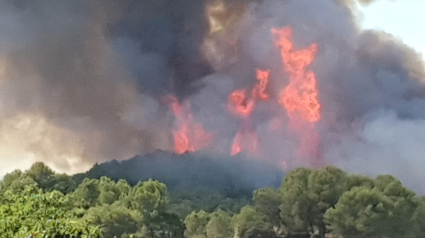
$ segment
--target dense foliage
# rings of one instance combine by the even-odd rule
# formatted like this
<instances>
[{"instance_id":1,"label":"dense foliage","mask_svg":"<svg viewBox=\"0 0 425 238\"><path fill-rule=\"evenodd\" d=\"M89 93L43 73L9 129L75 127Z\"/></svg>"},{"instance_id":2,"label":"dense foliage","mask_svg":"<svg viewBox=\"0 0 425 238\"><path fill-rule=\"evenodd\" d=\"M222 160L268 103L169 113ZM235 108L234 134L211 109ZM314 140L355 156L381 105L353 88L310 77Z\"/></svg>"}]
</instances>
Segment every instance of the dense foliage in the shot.
<instances>
[{"instance_id":1,"label":"dense foliage","mask_svg":"<svg viewBox=\"0 0 425 238\"><path fill-rule=\"evenodd\" d=\"M358 175L349 175L337 168L327 167L317 170L299 168L287 173L280 188L261 188L254 191L252 200L229 198L220 192L212 192L204 193L200 190L187 188L179 191L170 192L165 184L154 180L140 181L132 186L125 179L113 180L107 177L97 179L87 178L80 182L67 175L55 173L42 163L36 163L26 172L16 171L6 175L0 185L0 234L4 237L57 237L75 237L170 238L174 237L203 238L263 238L284 237L293 238L330 236L348 238L380 238L399 237L414 238L425 237L425 199L406 188L395 178L389 175L379 176L375 179Z\"/></svg>"}]
</instances>

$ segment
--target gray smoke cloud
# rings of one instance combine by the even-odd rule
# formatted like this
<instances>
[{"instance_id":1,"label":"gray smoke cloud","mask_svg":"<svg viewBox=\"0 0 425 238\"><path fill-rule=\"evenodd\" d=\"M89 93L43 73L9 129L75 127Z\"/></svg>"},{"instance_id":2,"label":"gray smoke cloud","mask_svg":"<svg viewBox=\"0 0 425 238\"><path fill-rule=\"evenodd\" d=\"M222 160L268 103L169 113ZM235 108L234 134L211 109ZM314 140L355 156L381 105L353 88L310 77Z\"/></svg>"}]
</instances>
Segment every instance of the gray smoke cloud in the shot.
<instances>
[{"instance_id":1,"label":"gray smoke cloud","mask_svg":"<svg viewBox=\"0 0 425 238\"><path fill-rule=\"evenodd\" d=\"M40 1L0 0L0 118L2 123L0 156L4 164L2 173L18 166L27 166L35 160L42 160L62 171L82 170L94 162L128 158L137 154L142 154L158 149L170 150L172 146L171 128L174 120L169 114L169 107L160 101L164 95L173 94L180 98L184 98L196 91L193 82L210 73L212 69L200 53L200 47L208 30L208 26L204 11L207 1L143 1L128 0L122 1Z\"/></svg>"},{"instance_id":2,"label":"gray smoke cloud","mask_svg":"<svg viewBox=\"0 0 425 238\"><path fill-rule=\"evenodd\" d=\"M288 131L288 119L285 111L277 102L278 95L288 82L288 77L283 71L282 60L274 45L270 28L289 26L293 29L293 41L296 49L304 49L316 42L319 50L309 69L316 73L323 118L318 124L322 155L326 163L336 165L353 172L370 174L393 173L415 190L420 190L419 181L424 179L422 171L424 150L421 146L425 115L425 68L421 55L392 36L382 32L360 29L357 4L370 4L374 1L311 0L223 1L232 11L238 12L237 19L220 32L211 34L205 7L218 1L138 1L134 0L114 1L34 1L0 0L0 152L5 171L41 159L63 171L81 170L94 163L116 159L121 160L158 149L173 150L172 130L177 126L175 119L162 99L165 95L174 94L182 101L190 102L194 123L200 123L214 138L205 153L228 154L234 137L243 123L249 124L257 135L261 148L261 155L254 158L268 163L281 165L284 161L293 161L297 146L297 137ZM249 122L231 114L226 106L229 94L234 90L241 89L251 90L255 83L255 68L271 70L268 92L272 100L257 103Z\"/></svg>"},{"instance_id":3,"label":"gray smoke cloud","mask_svg":"<svg viewBox=\"0 0 425 238\"><path fill-rule=\"evenodd\" d=\"M21 151L23 157L35 157L53 163L60 169L67 170L71 167L70 160L82 160L93 162L128 158L140 152L144 153L158 148L163 149L169 148L169 141L160 133L168 125L162 120L165 108L154 102L159 95L169 92L184 95L191 84L181 81L194 79L185 75L181 77L171 74L185 74L188 68L200 68L191 65L191 61L183 60L182 68L174 66L179 57L194 58L191 46L178 46L182 41L191 43L197 39L181 40L175 33L175 18L184 17L184 9L166 8L170 11L175 11L176 16L170 17L163 11L165 7L156 1L152 1L141 3L137 1L122 1L118 4L114 1L1 1L0 35L0 55L3 71L1 77L2 124L7 123L8 128L17 127L25 121L33 135L43 133L41 137L28 142L23 142L30 133L20 129L12 132L5 129L1 133L8 147L3 149L10 151L12 146ZM16 163L5 158L3 163ZM36 126L40 127L37 132L32 132ZM188 19L179 19L181 24ZM11 140L19 132L20 136Z\"/></svg>"},{"instance_id":4,"label":"gray smoke cloud","mask_svg":"<svg viewBox=\"0 0 425 238\"><path fill-rule=\"evenodd\" d=\"M240 122L229 117L224 106L230 92L242 87L249 88L254 80L253 68L271 68L271 94L275 99L280 91L288 82L288 78L282 72L282 63L279 55L275 48L270 31L272 27L290 26L293 30L293 41L297 49L306 48L313 43L317 43L319 48L318 54L310 67L317 75L320 101L322 105L322 119L318 124L323 158L326 164L336 165L350 172L367 174L373 176L384 173L394 174L409 187L421 192L425 192L421 183L424 178L422 171L424 163L422 145L423 141L425 97L425 66L421 55L398 39L384 32L360 29L354 2L332 1L269 1L253 5L238 25L236 34L242 46L238 61L225 70L227 77L219 75L203 78L204 88L191 98L196 106L202 108L199 117L202 122L222 137L219 141L228 147L232 143L230 134L235 134ZM293 160L297 145L289 131L285 129L287 122L284 111L276 103L258 104L252 119L263 149L261 159L274 163L286 160ZM272 118L278 118L284 126L277 134L267 129L274 122Z\"/></svg>"},{"instance_id":5,"label":"gray smoke cloud","mask_svg":"<svg viewBox=\"0 0 425 238\"><path fill-rule=\"evenodd\" d=\"M420 183L424 178L422 170L424 163L423 155L425 150L420 145L423 141L425 97L425 66L421 55L394 37L386 33L370 30L360 30L358 20L348 13L349 8L339 2L325 1L269 1L260 8L254 9L249 24L260 24L250 40L252 56L271 66L270 60L279 63L278 59L270 56L269 46L259 47L270 35L267 31L274 26L292 26L294 34L294 41L298 49L306 48L312 43L317 43L319 47L318 55L310 68L317 74L323 118L320 123L320 134L324 158L327 163L339 166L349 171L374 175L385 173L395 174L410 187L418 191L425 192ZM266 19L261 22L256 19Z\"/></svg>"}]
</instances>

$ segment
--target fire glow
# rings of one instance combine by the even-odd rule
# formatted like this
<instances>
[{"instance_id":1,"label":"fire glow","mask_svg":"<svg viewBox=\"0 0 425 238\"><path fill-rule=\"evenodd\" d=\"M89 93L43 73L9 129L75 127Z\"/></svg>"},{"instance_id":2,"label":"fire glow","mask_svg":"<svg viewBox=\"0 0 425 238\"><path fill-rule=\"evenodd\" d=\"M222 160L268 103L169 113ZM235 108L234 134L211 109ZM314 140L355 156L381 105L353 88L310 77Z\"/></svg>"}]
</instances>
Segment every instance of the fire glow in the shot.
<instances>
[{"instance_id":1,"label":"fire glow","mask_svg":"<svg viewBox=\"0 0 425 238\"><path fill-rule=\"evenodd\" d=\"M241 88L230 93L227 104L227 111L239 120L239 128L230 147L230 154L235 155L243 152L250 156L255 157L259 156L261 148L260 142L257 136L255 125L252 120L251 116L259 101L273 101L279 103L285 110L289 119L289 130L298 141L298 149L296 155L297 160L316 166L320 166L319 145L319 136L315 124L321 119L320 110L321 106L318 99L317 81L314 72L308 70L307 68L313 61L318 49L317 45L313 44L307 48L300 50L295 50L292 41L292 31L290 27L284 27L279 29L275 28L271 29L271 33L275 45L282 60L282 72L289 77L289 84L281 90L277 98L272 98L268 91L271 70L256 69L256 82L253 88ZM209 146L212 139L210 133L206 132L201 124L193 122L193 116L190 110L189 104L181 105L175 97L169 96L168 101L175 117L178 126L173 132L175 153L181 154L187 151L195 151ZM282 122L275 119L274 124L278 125ZM269 130L276 131L276 127L272 126Z\"/></svg>"},{"instance_id":2,"label":"fire glow","mask_svg":"<svg viewBox=\"0 0 425 238\"><path fill-rule=\"evenodd\" d=\"M186 152L193 152L207 147L210 143L211 135L207 132L203 128L202 124L196 123L193 122L193 116L190 110L190 105L187 101L185 104L181 105L176 97L172 96L166 96L165 100L170 106L171 110L175 116L176 122L175 129L172 130L174 141L174 152L178 154L182 154Z\"/></svg>"},{"instance_id":3,"label":"fire glow","mask_svg":"<svg viewBox=\"0 0 425 238\"><path fill-rule=\"evenodd\" d=\"M281 93L279 103L286 109L289 119L289 128L300 136L300 142L297 156L300 160L306 158L313 161L308 161L316 166L320 166L320 158L318 150L319 144L319 137L317 132L315 123L321 119L320 110L321 105L318 100L318 91L316 85L317 80L315 74L311 71L307 71L307 66L311 64L317 51L318 45L314 44L304 50L295 51L291 41L292 31L288 26L281 29L272 29L272 33L274 37L276 47L279 49L283 62L285 71L289 74L290 78L289 84Z\"/></svg>"},{"instance_id":4,"label":"fire glow","mask_svg":"<svg viewBox=\"0 0 425 238\"><path fill-rule=\"evenodd\" d=\"M250 116L255 107L256 100L264 101L269 99L269 95L265 92L268 84L270 71L257 69L257 83L252 91L251 97L249 99L247 96L246 90L237 90L231 93L229 97L229 102L228 107L230 112L239 116L243 118L239 129L233 141L231 149L231 155L235 155L243 151L247 151L249 155L253 156L257 156L259 152L259 143L258 138L253 125L251 121Z\"/></svg>"}]
</instances>

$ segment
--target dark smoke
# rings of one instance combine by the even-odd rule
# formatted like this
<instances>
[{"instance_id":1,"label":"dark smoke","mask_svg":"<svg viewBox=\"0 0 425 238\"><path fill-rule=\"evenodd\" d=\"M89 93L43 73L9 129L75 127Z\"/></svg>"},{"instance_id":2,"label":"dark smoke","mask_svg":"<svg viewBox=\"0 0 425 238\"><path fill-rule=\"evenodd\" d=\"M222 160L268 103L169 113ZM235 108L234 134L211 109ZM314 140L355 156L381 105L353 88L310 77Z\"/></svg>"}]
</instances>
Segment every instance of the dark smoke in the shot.
<instances>
[{"instance_id":1,"label":"dark smoke","mask_svg":"<svg viewBox=\"0 0 425 238\"><path fill-rule=\"evenodd\" d=\"M424 151L419 144L423 144L425 96L425 67L421 55L394 37L386 33L370 30L360 30L356 9L353 4L347 6L338 1L275 1L271 0L252 7L238 26L243 50L241 60L251 59L257 67L268 67L272 69L272 88L280 89L287 84L286 76L279 74L282 70L280 57L274 48L270 34L270 28L275 27L292 26L296 48L303 49L315 42L319 45L319 53L310 68L317 74L323 120L319 123L323 157L327 163L340 166L349 171L374 175L382 173L390 173L395 175L414 189L424 191L420 181L424 179L421 170L425 162L423 158ZM202 119L216 131L230 131L223 128L225 119L211 116L220 114L218 105L222 105L228 92L238 87L229 79L221 77L204 78L207 86L194 98L195 104L204 105L204 114L211 110L210 115ZM293 145L290 138L284 132L281 136L266 134L262 139L268 151L263 155L266 159L276 161L284 159L292 159ZM261 114L265 114L277 111L269 105L264 109L261 104ZM257 132L262 135L265 122L257 122ZM238 81L244 81L236 77ZM241 67L234 69L238 71Z\"/></svg>"},{"instance_id":2,"label":"dark smoke","mask_svg":"<svg viewBox=\"0 0 425 238\"><path fill-rule=\"evenodd\" d=\"M191 82L210 72L210 67L202 59L199 50L207 27L203 13L205 1L190 2L146 1L70 1L4 1L0 2L0 57L6 62L5 79L1 88L2 106L2 121L16 121L21 114L29 114L45 119L47 124L60 128L58 132L45 132L57 143L56 147L68 147L60 142L69 130L81 148L75 154L93 162L128 158L140 152L144 153L158 148L169 149L169 138L163 138L159 130L169 127L164 114L168 111L156 101L160 96L171 93L183 98L192 92ZM45 141L36 141L25 145L38 154L48 154ZM50 154L55 164L64 169L70 164Z\"/></svg>"},{"instance_id":3,"label":"dark smoke","mask_svg":"<svg viewBox=\"0 0 425 238\"><path fill-rule=\"evenodd\" d=\"M286 4L276 1L271 1L259 14L273 16L265 25L291 25L294 29L294 37L300 48L306 47L312 42L318 42L319 52L311 68L317 73L323 119L321 123L321 139L326 161L350 171L375 175L381 173L390 173L396 175L414 189L424 191L420 181L424 178L421 171L425 162L423 158L424 151L419 144L423 144L425 96L425 67L421 55L394 37L383 32L373 31L359 31L357 19L350 16L344 6L327 1L286 1ZM259 35L267 34L262 31Z\"/></svg>"},{"instance_id":4,"label":"dark smoke","mask_svg":"<svg viewBox=\"0 0 425 238\"><path fill-rule=\"evenodd\" d=\"M323 117L319 124L322 151L325 161L351 171L372 174L391 172L416 189L422 174L424 149L420 142L425 141L425 111L425 67L421 56L396 38L383 32L361 30L357 4L372 4L373 1L333 0L280 0L254 1L230 0L224 1L230 12L237 12L235 21L222 32L211 34L205 11L207 5L216 2L207 0L193 1L139 0L105 1L95 0L35 1L0 0L0 141L6 146L0 150L14 151L11 146L31 152L28 158L41 158L59 169L67 171L74 167L115 159L120 160L159 149L172 150L173 119L168 107L162 101L163 96L170 94L191 102L196 122L201 122L216 139L207 152L228 154L231 142L241 123L226 112L227 97L232 90L252 87L255 81L255 68L271 69L270 95L274 99L288 82L288 78L282 71L282 62L271 38L270 27L292 26L295 46L299 50L317 42L319 49L311 68L317 75ZM285 112L277 103L259 103L253 115L252 122L262 144L262 160L273 163L293 159L297 144L285 129L273 134L266 130L275 118L281 119L284 129L287 123ZM206 51L206 39L217 49ZM16 164L15 160L4 159L6 164ZM229 46L229 41L237 41L236 46Z\"/></svg>"}]
</instances>

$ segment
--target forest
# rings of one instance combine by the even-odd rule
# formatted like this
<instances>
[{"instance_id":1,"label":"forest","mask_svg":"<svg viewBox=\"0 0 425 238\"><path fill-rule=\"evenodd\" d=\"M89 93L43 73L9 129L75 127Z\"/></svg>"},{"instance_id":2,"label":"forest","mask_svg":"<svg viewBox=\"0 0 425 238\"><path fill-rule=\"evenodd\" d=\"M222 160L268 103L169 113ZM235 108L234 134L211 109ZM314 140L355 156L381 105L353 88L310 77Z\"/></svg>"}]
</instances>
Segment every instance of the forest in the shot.
<instances>
[{"instance_id":1,"label":"forest","mask_svg":"<svg viewBox=\"0 0 425 238\"><path fill-rule=\"evenodd\" d=\"M282 237L293 238L330 237L353 238L425 237L425 198L408 189L396 178L390 175L381 175L375 178L347 173L335 167L324 167L320 169L298 168L288 172L277 186L255 188L248 193L243 189L215 186L210 189L199 186L187 179L180 181L180 185L176 188L176 182L169 179L168 184L161 181L150 179L128 181L117 176L106 176L101 174L100 164L86 173L72 176L57 173L39 161L26 171L17 170L4 176L0 186L0 237L65 238L71 237L140 238L265 238Z\"/></svg>"}]
</instances>

